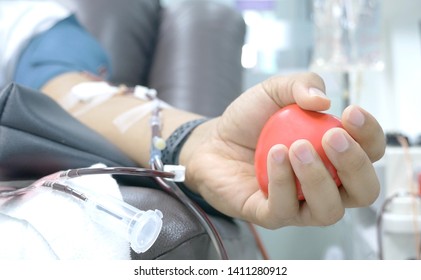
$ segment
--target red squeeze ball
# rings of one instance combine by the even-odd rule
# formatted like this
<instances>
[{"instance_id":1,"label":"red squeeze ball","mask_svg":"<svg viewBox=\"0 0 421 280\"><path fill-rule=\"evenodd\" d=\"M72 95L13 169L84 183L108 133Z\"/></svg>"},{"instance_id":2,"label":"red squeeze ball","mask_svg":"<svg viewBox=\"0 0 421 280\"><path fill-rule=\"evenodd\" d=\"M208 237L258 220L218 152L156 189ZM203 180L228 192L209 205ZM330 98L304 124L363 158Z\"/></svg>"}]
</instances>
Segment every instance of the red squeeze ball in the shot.
<instances>
[{"instance_id":1,"label":"red squeeze ball","mask_svg":"<svg viewBox=\"0 0 421 280\"><path fill-rule=\"evenodd\" d=\"M255 156L255 168L259 184L263 192L268 194L267 156L269 151L274 144L282 144L289 148L294 141L301 139L306 139L310 141L324 163L338 187L341 185L336 169L327 157L323 149L321 141L325 132L334 127L343 127L340 120L336 117L329 114L305 110L301 109L298 105L294 104L285 107L276 112L266 123L262 130L257 144ZM299 180L296 177L296 183L298 198L300 201L305 199L302 192Z\"/></svg>"}]
</instances>

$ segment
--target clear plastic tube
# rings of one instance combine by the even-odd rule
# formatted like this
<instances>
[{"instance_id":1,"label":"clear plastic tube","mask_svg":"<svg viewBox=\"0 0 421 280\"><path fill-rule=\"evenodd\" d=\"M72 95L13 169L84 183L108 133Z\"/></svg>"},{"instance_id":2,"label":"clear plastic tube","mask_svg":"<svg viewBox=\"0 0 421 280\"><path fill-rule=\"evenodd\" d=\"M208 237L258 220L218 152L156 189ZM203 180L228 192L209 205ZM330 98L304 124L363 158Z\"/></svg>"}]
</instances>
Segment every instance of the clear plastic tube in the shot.
<instances>
[{"instance_id":1,"label":"clear plastic tube","mask_svg":"<svg viewBox=\"0 0 421 280\"><path fill-rule=\"evenodd\" d=\"M112 196L99 194L72 184L73 187L82 193L86 198L84 202L89 215L94 221L108 228L128 241L132 249L137 253L142 253L148 250L155 242L162 228L162 221L163 215L160 210L151 210L143 211L136 208L123 201Z\"/></svg>"}]
</instances>

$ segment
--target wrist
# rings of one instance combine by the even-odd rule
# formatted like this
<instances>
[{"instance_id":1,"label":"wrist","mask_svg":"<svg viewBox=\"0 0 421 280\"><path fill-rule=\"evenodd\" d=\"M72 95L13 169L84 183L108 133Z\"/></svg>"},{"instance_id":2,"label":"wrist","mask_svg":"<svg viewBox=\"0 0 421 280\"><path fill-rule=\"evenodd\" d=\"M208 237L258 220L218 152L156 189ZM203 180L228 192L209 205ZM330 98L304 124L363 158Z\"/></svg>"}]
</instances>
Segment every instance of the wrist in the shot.
<instances>
[{"instance_id":1,"label":"wrist","mask_svg":"<svg viewBox=\"0 0 421 280\"><path fill-rule=\"evenodd\" d=\"M198 187L199 185L197 177L198 173L196 169L200 163L197 157L201 151L197 151L203 148L203 144L209 139L209 135L210 127L214 125L214 120L208 119L196 126L186 138L182 146L181 145L177 164L178 163L186 167L185 185L191 190L198 193Z\"/></svg>"},{"instance_id":2,"label":"wrist","mask_svg":"<svg viewBox=\"0 0 421 280\"><path fill-rule=\"evenodd\" d=\"M166 148L162 152L162 162L165 164L179 164L179 158L182 148L192 132L198 126L207 120L205 117L200 119L195 119L184 123L177 128L166 140Z\"/></svg>"}]
</instances>

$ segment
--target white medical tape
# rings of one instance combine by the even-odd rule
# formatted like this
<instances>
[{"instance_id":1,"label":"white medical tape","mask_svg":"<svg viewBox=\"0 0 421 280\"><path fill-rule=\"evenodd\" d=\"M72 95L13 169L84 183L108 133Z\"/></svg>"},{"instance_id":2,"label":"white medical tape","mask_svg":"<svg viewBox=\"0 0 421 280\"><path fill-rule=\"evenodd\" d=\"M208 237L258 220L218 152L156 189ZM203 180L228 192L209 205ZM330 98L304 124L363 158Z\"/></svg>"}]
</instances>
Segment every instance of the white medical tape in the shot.
<instances>
[{"instance_id":1,"label":"white medical tape","mask_svg":"<svg viewBox=\"0 0 421 280\"><path fill-rule=\"evenodd\" d=\"M148 100L152 100L156 98L157 96L157 91L154 89L149 88L144 86L137 85L134 87L133 94L136 98L138 98L146 101Z\"/></svg>"},{"instance_id":2,"label":"white medical tape","mask_svg":"<svg viewBox=\"0 0 421 280\"><path fill-rule=\"evenodd\" d=\"M80 102L78 98L77 98L73 95L72 94L68 94L67 96L66 94L60 102L61 106L67 111L69 111L70 110Z\"/></svg>"},{"instance_id":3,"label":"white medical tape","mask_svg":"<svg viewBox=\"0 0 421 280\"><path fill-rule=\"evenodd\" d=\"M102 81L90 81L86 82L80 83L72 87L71 92L72 95L82 102L89 102L103 95L110 95L119 92L119 88L115 86L112 86L106 82Z\"/></svg>"},{"instance_id":4,"label":"white medical tape","mask_svg":"<svg viewBox=\"0 0 421 280\"><path fill-rule=\"evenodd\" d=\"M69 102L82 102L86 105L72 114L75 116L79 116L94 108L108 100L121 91L119 87L112 86L106 82L102 81L88 81L90 82L85 82L75 85L71 90L71 94L69 97Z\"/></svg>"},{"instance_id":5,"label":"white medical tape","mask_svg":"<svg viewBox=\"0 0 421 280\"><path fill-rule=\"evenodd\" d=\"M156 108L157 104L156 102L160 102L159 103L160 108L170 108L170 105L160 100L154 99L156 100L151 101L135 107L121 114L114 119L113 123L120 131L122 133L126 132L130 127L143 118L148 115Z\"/></svg>"},{"instance_id":6,"label":"white medical tape","mask_svg":"<svg viewBox=\"0 0 421 280\"><path fill-rule=\"evenodd\" d=\"M82 108L72 113L76 117L81 115L96 107L105 102L111 98L116 94L119 92L114 92L116 93L110 93L104 94L100 96L94 98Z\"/></svg>"}]
</instances>

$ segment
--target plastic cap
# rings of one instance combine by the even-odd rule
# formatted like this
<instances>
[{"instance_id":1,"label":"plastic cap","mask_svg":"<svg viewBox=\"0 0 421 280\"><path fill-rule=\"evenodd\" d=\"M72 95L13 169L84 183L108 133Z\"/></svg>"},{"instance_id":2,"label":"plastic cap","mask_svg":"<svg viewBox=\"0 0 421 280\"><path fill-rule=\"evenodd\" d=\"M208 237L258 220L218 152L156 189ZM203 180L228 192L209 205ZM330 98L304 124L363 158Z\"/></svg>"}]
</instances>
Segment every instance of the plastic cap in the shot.
<instances>
[{"instance_id":1,"label":"plastic cap","mask_svg":"<svg viewBox=\"0 0 421 280\"><path fill-rule=\"evenodd\" d=\"M166 148L166 143L164 139L160 137L153 137L153 144L155 148L162 151L163 150Z\"/></svg>"},{"instance_id":2,"label":"plastic cap","mask_svg":"<svg viewBox=\"0 0 421 280\"><path fill-rule=\"evenodd\" d=\"M132 230L130 235L130 239L131 247L136 253L142 253L148 250L155 242L162 228L162 219L163 215L161 211L157 210L148 210L148 211L140 213L133 219L132 224Z\"/></svg>"}]
</instances>

